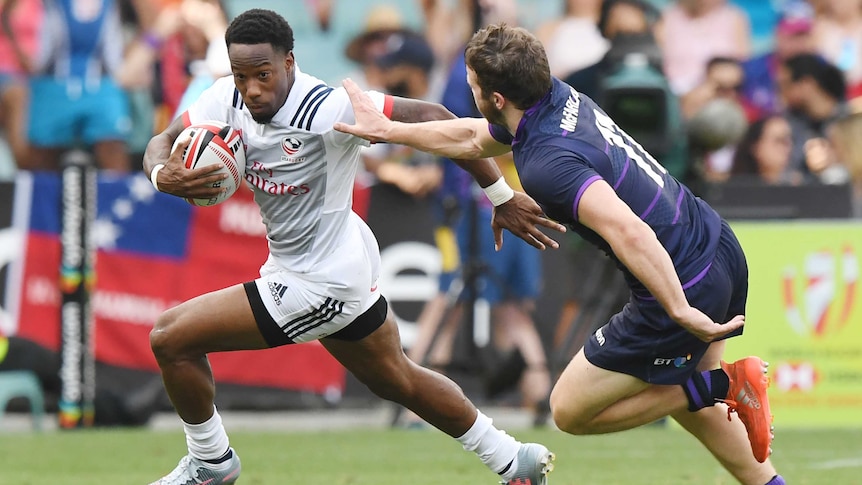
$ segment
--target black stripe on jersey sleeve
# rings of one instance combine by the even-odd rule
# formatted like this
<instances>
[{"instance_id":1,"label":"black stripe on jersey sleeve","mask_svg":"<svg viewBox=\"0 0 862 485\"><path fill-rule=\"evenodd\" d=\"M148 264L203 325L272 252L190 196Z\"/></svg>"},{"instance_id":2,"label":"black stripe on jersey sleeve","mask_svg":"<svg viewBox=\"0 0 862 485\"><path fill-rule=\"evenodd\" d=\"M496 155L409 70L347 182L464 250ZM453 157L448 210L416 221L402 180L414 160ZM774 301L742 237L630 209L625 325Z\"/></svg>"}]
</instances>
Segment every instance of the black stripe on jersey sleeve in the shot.
<instances>
[{"instance_id":1,"label":"black stripe on jersey sleeve","mask_svg":"<svg viewBox=\"0 0 862 485\"><path fill-rule=\"evenodd\" d=\"M290 123L291 126L295 126L298 118L302 112L311 97L317 92L328 87L324 84L319 84L310 90L302 101L297 109L293 118Z\"/></svg>"},{"instance_id":2,"label":"black stripe on jersey sleeve","mask_svg":"<svg viewBox=\"0 0 862 485\"><path fill-rule=\"evenodd\" d=\"M330 87L324 92L317 96L319 99L315 98L309 106L310 114L307 122L305 125L305 130L310 130L313 118L323 102L334 89ZM302 120L300 120L300 124L302 124Z\"/></svg>"}]
</instances>

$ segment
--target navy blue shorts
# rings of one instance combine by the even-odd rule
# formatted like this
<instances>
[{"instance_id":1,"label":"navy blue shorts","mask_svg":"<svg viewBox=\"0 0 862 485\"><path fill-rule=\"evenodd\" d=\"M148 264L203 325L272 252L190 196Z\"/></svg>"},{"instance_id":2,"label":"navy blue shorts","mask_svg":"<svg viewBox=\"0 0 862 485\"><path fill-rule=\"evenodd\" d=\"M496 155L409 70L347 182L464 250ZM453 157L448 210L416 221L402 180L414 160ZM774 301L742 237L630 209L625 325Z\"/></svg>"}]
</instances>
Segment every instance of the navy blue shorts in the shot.
<instances>
[{"instance_id":1,"label":"navy blue shorts","mask_svg":"<svg viewBox=\"0 0 862 485\"><path fill-rule=\"evenodd\" d=\"M669 385L684 383L695 370L698 363L705 353L709 344L700 340L672 320L656 300L646 300L632 296L621 312L611 317L610 321L593 333L585 345L584 352L588 361L601 368L630 375L650 383ZM748 269L744 253L735 235L725 221L723 225L715 258L702 278L685 290L690 305L702 311L717 322L723 323L738 315L745 315L748 286ZM743 333L740 329L722 338L735 336Z\"/></svg>"}]
</instances>

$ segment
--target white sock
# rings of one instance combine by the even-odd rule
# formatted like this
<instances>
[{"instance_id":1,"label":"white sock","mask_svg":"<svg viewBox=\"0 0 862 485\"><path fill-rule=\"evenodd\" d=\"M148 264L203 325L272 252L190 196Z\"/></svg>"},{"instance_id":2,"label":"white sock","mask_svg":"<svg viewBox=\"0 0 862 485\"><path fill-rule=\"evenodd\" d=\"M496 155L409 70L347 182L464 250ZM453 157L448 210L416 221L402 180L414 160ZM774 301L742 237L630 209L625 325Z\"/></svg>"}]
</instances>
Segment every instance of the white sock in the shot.
<instances>
[{"instance_id":1,"label":"white sock","mask_svg":"<svg viewBox=\"0 0 862 485\"><path fill-rule=\"evenodd\" d=\"M191 456L203 460L214 460L220 458L226 454L229 448L229 441L225 430L222 424L222 420L218 412L214 406L212 417L200 424L191 424L183 422L183 426L185 431L188 450Z\"/></svg>"},{"instance_id":2,"label":"white sock","mask_svg":"<svg viewBox=\"0 0 862 485\"><path fill-rule=\"evenodd\" d=\"M513 472L517 467L516 458L521 443L503 431L494 427L490 418L479 411L475 422L465 434L456 438L463 446L465 450L475 452L483 463L498 475L511 463L507 472ZM509 479L504 474L503 478Z\"/></svg>"}]
</instances>

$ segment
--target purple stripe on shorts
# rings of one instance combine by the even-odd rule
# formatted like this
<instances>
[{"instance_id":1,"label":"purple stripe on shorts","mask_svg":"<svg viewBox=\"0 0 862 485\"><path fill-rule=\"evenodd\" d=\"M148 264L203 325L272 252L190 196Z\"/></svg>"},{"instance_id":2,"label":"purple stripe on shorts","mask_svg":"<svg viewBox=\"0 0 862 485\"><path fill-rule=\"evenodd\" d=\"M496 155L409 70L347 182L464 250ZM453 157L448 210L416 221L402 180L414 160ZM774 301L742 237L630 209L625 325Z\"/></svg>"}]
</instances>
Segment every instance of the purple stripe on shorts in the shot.
<instances>
[{"instance_id":1,"label":"purple stripe on shorts","mask_svg":"<svg viewBox=\"0 0 862 485\"><path fill-rule=\"evenodd\" d=\"M711 261L700 273L690 280L684 284L683 283L682 289L685 290L691 287L705 277L711 267ZM657 299L652 296L645 296L632 293L637 299L645 301L654 301Z\"/></svg>"},{"instance_id":2,"label":"purple stripe on shorts","mask_svg":"<svg viewBox=\"0 0 862 485\"><path fill-rule=\"evenodd\" d=\"M684 194L684 190L680 190L680 191L676 205L676 210L674 218L671 225L675 225L678 221L680 215L681 203L683 199Z\"/></svg>"},{"instance_id":3,"label":"purple stripe on shorts","mask_svg":"<svg viewBox=\"0 0 862 485\"><path fill-rule=\"evenodd\" d=\"M710 371L706 371L701 373L705 381L705 382L708 392L712 392L711 372Z\"/></svg>"},{"instance_id":4,"label":"purple stripe on shorts","mask_svg":"<svg viewBox=\"0 0 862 485\"><path fill-rule=\"evenodd\" d=\"M689 392L689 394L692 398L697 409L701 409L707 406L703 402L695 385L694 386L693 378L689 378L686 383L686 387Z\"/></svg>"},{"instance_id":5,"label":"purple stripe on shorts","mask_svg":"<svg viewBox=\"0 0 862 485\"><path fill-rule=\"evenodd\" d=\"M598 175L593 175L595 176L590 177L587 181L583 183L578 192L574 201L572 209L573 211L573 218L576 222L578 219L578 206L581 198L585 190L593 183L602 178Z\"/></svg>"},{"instance_id":6,"label":"purple stripe on shorts","mask_svg":"<svg viewBox=\"0 0 862 485\"><path fill-rule=\"evenodd\" d=\"M626 175L629 168L631 159L627 157L625 164L621 173L616 183L614 184L613 189L616 190L619 186Z\"/></svg>"},{"instance_id":7,"label":"purple stripe on shorts","mask_svg":"<svg viewBox=\"0 0 862 485\"><path fill-rule=\"evenodd\" d=\"M648 207L639 217L643 219L653 210L656 204L663 192L662 187L658 187L658 190L654 198Z\"/></svg>"},{"instance_id":8,"label":"purple stripe on shorts","mask_svg":"<svg viewBox=\"0 0 862 485\"><path fill-rule=\"evenodd\" d=\"M683 285L681 289L685 290L696 284L698 282L705 277L711 267L712 262L710 262L701 272L688 282Z\"/></svg>"},{"instance_id":9,"label":"purple stripe on shorts","mask_svg":"<svg viewBox=\"0 0 862 485\"><path fill-rule=\"evenodd\" d=\"M605 142L604 153L607 154L608 154L609 149L609 145L607 141Z\"/></svg>"},{"instance_id":10,"label":"purple stripe on shorts","mask_svg":"<svg viewBox=\"0 0 862 485\"><path fill-rule=\"evenodd\" d=\"M771 479L766 485L786 485L785 481L781 475L777 475Z\"/></svg>"}]
</instances>

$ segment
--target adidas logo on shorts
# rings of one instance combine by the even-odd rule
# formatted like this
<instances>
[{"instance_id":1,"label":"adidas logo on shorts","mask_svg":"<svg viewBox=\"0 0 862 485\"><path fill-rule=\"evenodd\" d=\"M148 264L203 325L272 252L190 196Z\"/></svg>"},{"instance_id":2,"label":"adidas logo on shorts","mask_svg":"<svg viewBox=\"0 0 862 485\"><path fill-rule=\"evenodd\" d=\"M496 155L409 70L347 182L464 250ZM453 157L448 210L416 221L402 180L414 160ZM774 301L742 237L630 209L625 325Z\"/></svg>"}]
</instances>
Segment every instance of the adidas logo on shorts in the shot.
<instances>
[{"instance_id":1,"label":"adidas logo on shorts","mask_svg":"<svg viewBox=\"0 0 862 485\"><path fill-rule=\"evenodd\" d=\"M279 283L269 282L268 285L272 297L276 304L277 305L281 305L281 300L284 296L289 286Z\"/></svg>"}]
</instances>

